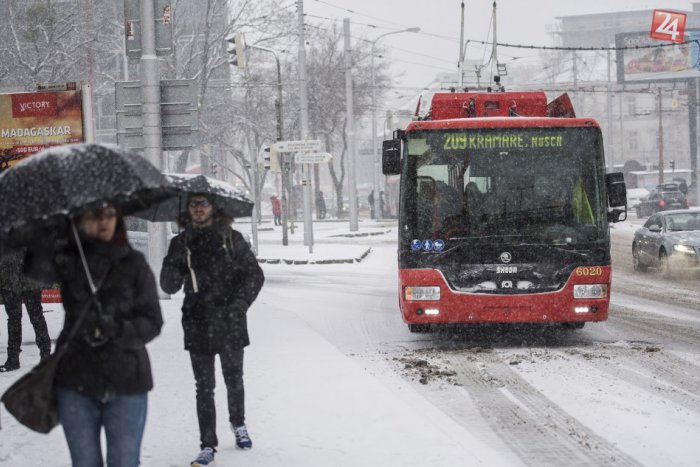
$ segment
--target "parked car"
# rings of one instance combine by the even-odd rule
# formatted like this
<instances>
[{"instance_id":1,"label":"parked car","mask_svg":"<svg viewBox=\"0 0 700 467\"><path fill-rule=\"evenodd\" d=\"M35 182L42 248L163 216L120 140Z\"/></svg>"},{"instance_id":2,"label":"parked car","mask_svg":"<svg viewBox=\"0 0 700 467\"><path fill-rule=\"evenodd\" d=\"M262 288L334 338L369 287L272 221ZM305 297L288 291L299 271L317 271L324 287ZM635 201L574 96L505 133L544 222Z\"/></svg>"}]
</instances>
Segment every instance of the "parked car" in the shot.
<instances>
[{"instance_id":1,"label":"parked car","mask_svg":"<svg viewBox=\"0 0 700 467\"><path fill-rule=\"evenodd\" d=\"M689 208L688 198L680 191L678 184L672 183L660 184L642 201L635 207L636 213L638 218L649 216L657 212L667 210Z\"/></svg>"},{"instance_id":2,"label":"parked car","mask_svg":"<svg viewBox=\"0 0 700 467\"><path fill-rule=\"evenodd\" d=\"M675 269L700 269L700 208L690 208L688 209L664 211L651 215L644 225L635 231L632 247L633 265L635 270L644 272L650 267L655 267L662 273L668 275Z\"/></svg>"},{"instance_id":3,"label":"parked car","mask_svg":"<svg viewBox=\"0 0 700 467\"><path fill-rule=\"evenodd\" d=\"M632 210L636 210L637 206L651 193L645 188L627 188L627 203L628 209Z\"/></svg>"}]
</instances>

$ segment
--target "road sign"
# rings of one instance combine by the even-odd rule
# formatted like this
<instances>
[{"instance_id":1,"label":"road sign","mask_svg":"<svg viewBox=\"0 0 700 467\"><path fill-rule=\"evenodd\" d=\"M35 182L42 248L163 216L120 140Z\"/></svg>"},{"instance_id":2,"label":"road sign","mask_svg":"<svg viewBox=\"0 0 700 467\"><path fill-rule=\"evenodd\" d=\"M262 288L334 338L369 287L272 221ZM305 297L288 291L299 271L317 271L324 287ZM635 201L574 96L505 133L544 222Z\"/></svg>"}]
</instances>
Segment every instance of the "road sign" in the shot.
<instances>
[{"instance_id":1,"label":"road sign","mask_svg":"<svg viewBox=\"0 0 700 467\"><path fill-rule=\"evenodd\" d=\"M280 141L273 144L277 152L296 152L321 151L321 140L304 140L302 141Z\"/></svg>"},{"instance_id":2,"label":"road sign","mask_svg":"<svg viewBox=\"0 0 700 467\"><path fill-rule=\"evenodd\" d=\"M297 164L316 164L321 163L328 162L332 159L332 155L324 152L324 153L305 153L296 154L293 161Z\"/></svg>"},{"instance_id":3,"label":"road sign","mask_svg":"<svg viewBox=\"0 0 700 467\"><path fill-rule=\"evenodd\" d=\"M195 80L162 80L160 89L162 132L162 146L164 150L180 150L199 147L198 116ZM126 147L137 150L143 149L143 128L141 108L141 95L140 82L115 82L115 94L117 121L117 143Z\"/></svg>"}]
</instances>

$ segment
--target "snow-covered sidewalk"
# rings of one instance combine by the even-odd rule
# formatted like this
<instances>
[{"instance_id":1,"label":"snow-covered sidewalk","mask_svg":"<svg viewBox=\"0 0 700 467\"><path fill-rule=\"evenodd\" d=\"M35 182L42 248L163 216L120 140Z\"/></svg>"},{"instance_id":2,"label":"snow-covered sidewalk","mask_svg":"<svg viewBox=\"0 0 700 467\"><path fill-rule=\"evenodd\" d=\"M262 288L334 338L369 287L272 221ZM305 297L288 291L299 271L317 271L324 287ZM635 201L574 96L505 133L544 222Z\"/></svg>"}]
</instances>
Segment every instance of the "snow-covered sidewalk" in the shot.
<instances>
[{"instance_id":1,"label":"snow-covered sidewalk","mask_svg":"<svg viewBox=\"0 0 700 467\"><path fill-rule=\"evenodd\" d=\"M390 370L377 374L343 353L314 329L295 312L294 306L279 300L276 289L285 276L275 275L279 268L316 268L320 275L327 268L358 268L360 264L295 265L263 264L268 282L248 314L252 344L246 352L246 377L247 421L254 443L252 451L237 451L227 423L225 387L219 373L217 382L218 432L220 442L217 466L267 466L419 466L508 465L503 457L431 405L408 384ZM179 293L171 299L161 301L165 324L161 334L149 347L156 388L150 393L148 418L142 453L142 466L187 466L199 449L194 383L188 355L184 350L180 321L182 297ZM67 466L71 463L60 426L48 435L35 434L18 424L3 408L1 414L0 465ZM281 230L260 231L261 256L267 251L272 256L314 260L351 258L369 248L366 242L358 242L344 223L326 223L316 228L316 242L313 255L303 244L303 227L290 237L290 246L281 246ZM21 371L0 375L0 393L38 360L38 351L33 343L32 329L25 313ZM359 234L379 233L376 240L390 241L395 238L395 226L373 223L361 227ZM57 336L64 316L60 304L44 305L52 311L45 314L53 339ZM6 347L6 332L3 322L0 349Z\"/></svg>"}]
</instances>

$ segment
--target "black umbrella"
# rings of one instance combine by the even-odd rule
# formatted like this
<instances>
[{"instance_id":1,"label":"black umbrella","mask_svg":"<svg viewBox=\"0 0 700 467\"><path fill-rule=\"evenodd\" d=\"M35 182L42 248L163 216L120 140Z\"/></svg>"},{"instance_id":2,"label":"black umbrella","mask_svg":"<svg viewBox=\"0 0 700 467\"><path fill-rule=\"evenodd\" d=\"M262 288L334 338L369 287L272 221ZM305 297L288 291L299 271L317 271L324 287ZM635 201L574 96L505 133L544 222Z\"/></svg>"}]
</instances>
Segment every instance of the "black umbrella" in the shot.
<instances>
[{"instance_id":1,"label":"black umbrella","mask_svg":"<svg viewBox=\"0 0 700 467\"><path fill-rule=\"evenodd\" d=\"M154 203L175 195L172 185L154 166L141 156L114 145L77 144L53 147L25 159L0 175L0 237L16 240L41 228L48 228L84 211L108 203L121 207L124 214L144 209Z\"/></svg>"},{"instance_id":2,"label":"black umbrella","mask_svg":"<svg viewBox=\"0 0 700 467\"><path fill-rule=\"evenodd\" d=\"M224 213L233 218L246 217L251 216L254 204L243 192L228 183L202 175L174 174L165 174L179 192L178 196L153 205L146 210L134 213L133 216L156 222L176 221L185 213L189 195L200 194L207 196L217 209L221 209Z\"/></svg>"}]
</instances>

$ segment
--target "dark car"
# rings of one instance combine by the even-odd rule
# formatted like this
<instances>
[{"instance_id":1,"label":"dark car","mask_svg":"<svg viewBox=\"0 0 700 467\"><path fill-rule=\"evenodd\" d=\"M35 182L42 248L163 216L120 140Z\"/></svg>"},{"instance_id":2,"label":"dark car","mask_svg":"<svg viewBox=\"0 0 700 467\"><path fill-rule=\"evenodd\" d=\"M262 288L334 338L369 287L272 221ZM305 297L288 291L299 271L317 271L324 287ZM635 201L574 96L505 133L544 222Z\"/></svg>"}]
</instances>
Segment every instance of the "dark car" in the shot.
<instances>
[{"instance_id":1,"label":"dark car","mask_svg":"<svg viewBox=\"0 0 700 467\"><path fill-rule=\"evenodd\" d=\"M661 211L676 209L684 209L689 207L688 201L685 195L680 189L678 184L672 183L660 184L643 200L636 206L636 213L638 218L645 217Z\"/></svg>"},{"instance_id":2,"label":"dark car","mask_svg":"<svg viewBox=\"0 0 700 467\"><path fill-rule=\"evenodd\" d=\"M688 269L700 269L700 208L689 208L691 209L664 211L653 214L642 227L635 231L632 249L634 270L645 272L650 267L656 268L660 272L669 276L673 270Z\"/></svg>"}]
</instances>

